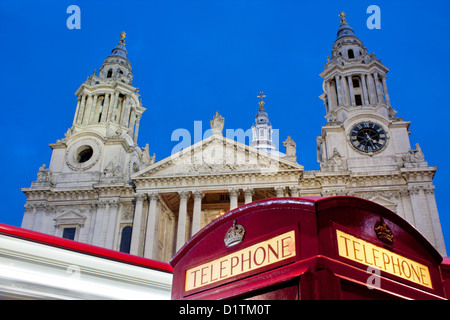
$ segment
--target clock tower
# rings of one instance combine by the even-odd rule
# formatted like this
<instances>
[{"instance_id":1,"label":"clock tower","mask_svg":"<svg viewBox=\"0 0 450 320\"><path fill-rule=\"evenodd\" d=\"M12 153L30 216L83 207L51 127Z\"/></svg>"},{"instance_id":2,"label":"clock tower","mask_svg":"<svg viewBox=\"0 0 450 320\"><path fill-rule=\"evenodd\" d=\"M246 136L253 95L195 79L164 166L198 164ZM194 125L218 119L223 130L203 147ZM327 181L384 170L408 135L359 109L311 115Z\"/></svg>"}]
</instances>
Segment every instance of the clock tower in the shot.
<instances>
[{"instance_id":1,"label":"clock tower","mask_svg":"<svg viewBox=\"0 0 450 320\"><path fill-rule=\"evenodd\" d=\"M31 187L22 189L27 197L27 202L22 227L107 248L118 248L121 238L129 237L131 228L134 208L134 191L131 181L131 175L154 162L154 157L149 156L148 145L142 149L138 147L137 142L140 118L144 111L137 88L132 85L133 76L125 43L126 33L122 32L118 43L104 61L98 73L94 71L75 93L77 102L72 125L67 131L64 138L50 144L52 154L49 167L42 166L39 170L37 180L32 183Z\"/></svg>"},{"instance_id":2,"label":"clock tower","mask_svg":"<svg viewBox=\"0 0 450 320\"><path fill-rule=\"evenodd\" d=\"M429 166L418 143L412 150L409 138L409 130L410 122L398 117L391 104L386 78L389 70L373 53L369 53L348 23L342 11L336 39L333 44L331 54L328 58L323 71L320 75L323 79L323 93L320 97L325 104L327 123L322 127L321 134L317 139L317 157L320 164L322 195L351 195L368 199L379 203L396 212L417 228L442 253L446 253L434 193L433 178L437 168Z\"/></svg>"},{"instance_id":3,"label":"clock tower","mask_svg":"<svg viewBox=\"0 0 450 320\"><path fill-rule=\"evenodd\" d=\"M345 161L344 166L353 172L363 172L370 168L377 171L396 170L404 155L411 151L408 133L410 123L396 116L397 112L392 108L387 88L386 75L389 70L373 53L368 53L367 49L348 24L343 13L341 13L341 20L336 39L333 45L331 55L322 73L324 93L321 97L325 104L327 124L322 129L322 134L319 140L319 162L326 167L326 162L331 156L339 154Z\"/></svg>"}]
</instances>

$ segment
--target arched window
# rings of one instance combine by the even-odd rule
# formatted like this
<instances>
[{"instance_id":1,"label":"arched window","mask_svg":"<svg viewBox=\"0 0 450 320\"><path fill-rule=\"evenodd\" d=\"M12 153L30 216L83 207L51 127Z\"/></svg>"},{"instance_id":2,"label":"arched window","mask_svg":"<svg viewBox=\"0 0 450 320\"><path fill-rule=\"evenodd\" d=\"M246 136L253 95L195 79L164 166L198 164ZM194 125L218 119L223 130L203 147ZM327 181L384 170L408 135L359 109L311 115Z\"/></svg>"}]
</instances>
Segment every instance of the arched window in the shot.
<instances>
[{"instance_id":1,"label":"arched window","mask_svg":"<svg viewBox=\"0 0 450 320\"><path fill-rule=\"evenodd\" d=\"M131 240L132 232L132 227L130 226L126 226L122 229L122 233L121 238L119 251L122 252L126 253L130 253Z\"/></svg>"},{"instance_id":2,"label":"arched window","mask_svg":"<svg viewBox=\"0 0 450 320\"><path fill-rule=\"evenodd\" d=\"M348 52L348 58L351 59L355 58L354 53L352 49L349 49Z\"/></svg>"},{"instance_id":3,"label":"arched window","mask_svg":"<svg viewBox=\"0 0 450 320\"><path fill-rule=\"evenodd\" d=\"M107 74L107 78L111 78L112 76L113 71L114 70L110 69Z\"/></svg>"}]
</instances>

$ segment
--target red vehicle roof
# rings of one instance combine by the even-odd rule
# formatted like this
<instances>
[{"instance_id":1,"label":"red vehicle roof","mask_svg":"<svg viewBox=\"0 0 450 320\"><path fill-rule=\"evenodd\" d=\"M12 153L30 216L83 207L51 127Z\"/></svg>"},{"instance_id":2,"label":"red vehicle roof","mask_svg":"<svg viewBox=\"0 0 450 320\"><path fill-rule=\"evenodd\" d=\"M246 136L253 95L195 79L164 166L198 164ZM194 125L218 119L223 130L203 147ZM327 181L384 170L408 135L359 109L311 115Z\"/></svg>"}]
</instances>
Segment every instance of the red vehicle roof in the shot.
<instances>
[{"instance_id":1,"label":"red vehicle roof","mask_svg":"<svg viewBox=\"0 0 450 320\"><path fill-rule=\"evenodd\" d=\"M58 237L53 236L25 229L0 223L0 234L22 239L28 241L34 242L71 251L81 253L106 259L146 268L165 272L169 273L173 273L173 268L167 263L128 254L91 245Z\"/></svg>"}]
</instances>

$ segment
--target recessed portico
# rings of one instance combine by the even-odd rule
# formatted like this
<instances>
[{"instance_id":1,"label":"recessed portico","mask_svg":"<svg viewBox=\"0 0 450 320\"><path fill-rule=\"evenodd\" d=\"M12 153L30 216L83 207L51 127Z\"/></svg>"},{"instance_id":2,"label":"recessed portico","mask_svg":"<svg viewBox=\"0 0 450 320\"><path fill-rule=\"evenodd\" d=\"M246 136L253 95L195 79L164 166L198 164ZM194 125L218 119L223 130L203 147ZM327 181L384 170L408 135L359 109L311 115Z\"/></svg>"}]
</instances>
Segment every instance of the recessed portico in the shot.
<instances>
[{"instance_id":1,"label":"recessed portico","mask_svg":"<svg viewBox=\"0 0 450 320\"><path fill-rule=\"evenodd\" d=\"M299 182L303 174L303 166L226 138L220 135L214 135L137 173L132 178L136 188L136 193L142 195L146 205L136 204L131 250L131 254L139 254L143 251L144 257L157 257L161 254L170 255L180 249L188 239L213 220L232 209L250 202L267 198L299 195ZM165 246L160 249L172 252L158 252L157 245L164 233L171 232L174 246ZM161 221L162 207L174 220L173 229L163 225L156 225L153 221ZM135 221L143 221L147 226L137 226ZM224 163L224 153L227 159L234 159L234 162ZM216 159L211 156L212 154L221 155ZM148 208L146 213L144 208Z\"/></svg>"}]
</instances>

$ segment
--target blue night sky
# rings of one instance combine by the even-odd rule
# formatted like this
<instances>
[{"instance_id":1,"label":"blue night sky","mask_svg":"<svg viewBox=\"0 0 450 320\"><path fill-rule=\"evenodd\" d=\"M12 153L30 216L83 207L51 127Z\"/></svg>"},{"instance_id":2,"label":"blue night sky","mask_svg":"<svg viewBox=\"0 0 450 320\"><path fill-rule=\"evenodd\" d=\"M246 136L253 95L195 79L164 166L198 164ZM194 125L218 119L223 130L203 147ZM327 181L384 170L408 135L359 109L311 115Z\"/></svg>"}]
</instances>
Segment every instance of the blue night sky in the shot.
<instances>
[{"instance_id":1,"label":"blue night sky","mask_svg":"<svg viewBox=\"0 0 450 320\"><path fill-rule=\"evenodd\" d=\"M296 141L298 162L308 170L320 169L316 157L316 139L325 123L325 109L319 97L322 92L322 80L319 76L331 51L339 25L339 12L345 10L349 24L370 52L374 52L390 70L387 81L392 106L402 118L411 122L411 147L418 141L430 166L439 166L434 180L438 208L448 250L450 250L450 205L444 196L450 192L448 181L450 177L447 114L445 110L449 108L448 60L450 56L450 0L412 1L357 0L353 1L242 0L64 1L36 1L2 0L0 7L0 73L3 146L0 150L2 172L0 222L20 226L26 198L20 188L30 186L42 164L50 165L51 150L48 144L62 138L72 123L76 105L75 91L102 63L119 40L121 31L127 32L126 44L134 76L133 85L139 87L145 112L141 120L138 144L142 147L149 143L151 154L155 153L157 161L169 156L178 141L171 141L172 132L179 127L194 132L194 121L202 121L204 132L217 109L225 119L225 128L248 130L252 124L258 108L258 95L261 90L267 95L265 106L274 129L279 129L281 142L289 135ZM67 29L66 21L70 15L66 11L69 5L78 5L81 10L81 29ZM365 12L370 4L381 8L381 29L367 29L366 22L370 15Z\"/></svg>"}]
</instances>

